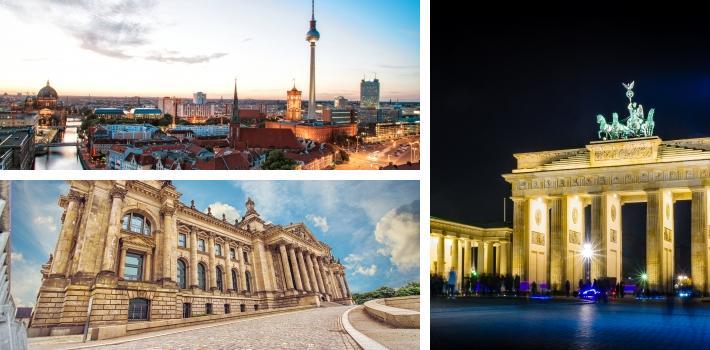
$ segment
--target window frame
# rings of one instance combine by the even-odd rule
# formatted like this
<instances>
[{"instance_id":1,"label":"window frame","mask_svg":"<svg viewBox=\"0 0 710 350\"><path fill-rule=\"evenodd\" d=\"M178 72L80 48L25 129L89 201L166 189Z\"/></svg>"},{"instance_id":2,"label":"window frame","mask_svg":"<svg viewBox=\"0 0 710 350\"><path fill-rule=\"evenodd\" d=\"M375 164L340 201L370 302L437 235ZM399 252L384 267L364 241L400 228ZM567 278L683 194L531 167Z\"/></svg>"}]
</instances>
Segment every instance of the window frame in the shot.
<instances>
[{"instance_id":1,"label":"window frame","mask_svg":"<svg viewBox=\"0 0 710 350\"><path fill-rule=\"evenodd\" d=\"M205 265L201 263L198 263L197 269L198 281L198 288L204 291L206 291L207 285L207 274Z\"/></svg>"},{"instance_id":2,"label":"window frame","mask_svg":"<svg viewBox=\"0 0 710 350\"><path fill-rule=\"evenodd\" d=\"M200 238L197 241L197 251L200 252L204 253L206 250L206 244L204 239Z\"/></svg>"},{"instance_id":3,"label":"window frame","mask_svg":"<svg viewBox=\"0 0 710 350\"><path fill-rule=\"evenodd\" d=\"M121 229L128 232L141 235L148 236L152 236L152 224L146 215L133 211L129 211L122 216L121 223ZM141 220L140 227L139 231L134 230L134 218Z\"/></svg>"},{"instance_id":4,"label":"window frame","mask_svg":"<svg viewBox=\"0 0 710 350\"><path fill-rule=\"evenodd\" d=\"M188 272L187 265L182 259L178 259L177 262L177 279L178 287L181 289L186 289L188 284L187 283L187 276ZM181 284L180 277L180 270L181 265L183 271L182 278L182 282Z\"/></svg>"},{"instance_id":5,"label":"window frame","mask_svg":"<svg viewBox=\"0 0 710 350\"><path fill-rule=\"evenodd\" d=\"M178 247L185 248L187 248L187 235L182 233L179 233L178 236ZM181 245L181 238L185 238L184 239Z\"/></svg>"},{"instance_id":6,"label":"window frame","mask_svg":"<svg viewBox=\"0 0 710 350\"><path fill-rule=\"evenodd\" d=\"M129 299L128 312L128 321L150 321L150 312L151 302L149 299L141 298L133 298ZM140 301L145 301L145 310L135 310L136 306L134 303ZM139 316L145 316L143 317L137 318L134 316L140 312Z\"/></svg>"},{"instance_id":7,"label":"window frame","mask_svg":"<svg viewBox=\"0 0 710 350\"><path fill-rule=\"evenodd\" d=\"M131 281L142 281L144 276L145 260L145 254L141 252L140 253L132 251L127 251L123 264L124 265L123 270L123 279ZM135 267L137 271L137 275L136 278L128 278L129 276L127 273L129 267L133 268ZM137 257L139 261L138 265L129 265L128 258L130 257Z\"/></svg>"}]
</instances>

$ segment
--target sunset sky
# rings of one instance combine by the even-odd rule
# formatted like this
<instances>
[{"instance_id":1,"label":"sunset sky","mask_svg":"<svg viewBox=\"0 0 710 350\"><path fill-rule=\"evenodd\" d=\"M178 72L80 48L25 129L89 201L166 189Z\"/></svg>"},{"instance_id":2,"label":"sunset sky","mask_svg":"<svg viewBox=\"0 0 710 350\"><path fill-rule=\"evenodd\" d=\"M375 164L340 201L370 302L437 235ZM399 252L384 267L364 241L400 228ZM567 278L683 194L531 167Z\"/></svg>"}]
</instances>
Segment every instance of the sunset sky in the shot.
<instances>
[{"instance_id":1,"label":"sunset sky","mask_svg":"<svg viewBox=\"0 0 710 350\"><path fill-rule=\"evenodd\" d=\"M125 96L189 96L196 91L205 91L210 99L231 96L234 76L239 76L240 97L284 99L293 79L307 97L309 50L305 37L310 17L310 1L267 0L263 1L231 0L183 1L93 0L0 0L0 30L3 34L3 47L12 49L0 56L0 93L37 92L49 79L60 95ZM395 0L383 2L375 0L315 1L315 15L321 38L317 44L316 59L317 98L329 100L338 95L359 100L359 83L364 74L370 78L376 73L381 82L381 99L419 100L419 0Z\"/></svg>"}]
</instances>

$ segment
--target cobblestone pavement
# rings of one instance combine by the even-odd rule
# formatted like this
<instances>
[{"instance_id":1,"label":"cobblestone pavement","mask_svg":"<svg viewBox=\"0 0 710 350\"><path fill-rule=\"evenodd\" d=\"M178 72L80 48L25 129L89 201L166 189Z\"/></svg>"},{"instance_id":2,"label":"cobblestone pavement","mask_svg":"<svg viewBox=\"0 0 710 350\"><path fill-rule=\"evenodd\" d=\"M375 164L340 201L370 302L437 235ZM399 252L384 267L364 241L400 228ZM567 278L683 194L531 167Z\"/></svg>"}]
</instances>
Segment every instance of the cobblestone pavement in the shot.
<instances>
[{"instance_id":1,"label":"cobblestone pavement","mask_svg":"<svg viewBox=\"0 0 710 350\"><path fill-rule=\"evenodd\" d=\"M462 298L455 300L431 299L431 339L432 349L437 344L445 344L451 347L462 345L466 347L489 348L573 349L708 349L710 342L710 306L695 304L637 302L633 301L604 304L575 304L567 302L545 301L540 302L477 298Z\"/></svg>"},{"instance_id":2,"label":"cobblestone pavement","mask_svg":"<svg viewBox=\"0 0 710 350\"><path fill-rule=\"evenodd\" d=\"M314 309L253 319L245 319L229 324L132 341L114 345L95 347L90 349L113 349L117 350L150 349L231 349L349 349L360 349L348 334L344 331L340 323L340 316L350 307L340 306Z\"/></svg>"}]
</instances>

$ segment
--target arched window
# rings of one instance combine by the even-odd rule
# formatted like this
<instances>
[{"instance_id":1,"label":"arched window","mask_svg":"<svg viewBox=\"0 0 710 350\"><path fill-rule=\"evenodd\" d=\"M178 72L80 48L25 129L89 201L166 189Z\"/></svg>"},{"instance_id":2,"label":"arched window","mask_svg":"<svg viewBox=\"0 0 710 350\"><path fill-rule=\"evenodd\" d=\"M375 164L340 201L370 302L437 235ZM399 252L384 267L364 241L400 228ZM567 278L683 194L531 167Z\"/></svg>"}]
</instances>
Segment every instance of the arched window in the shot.
<instances>
[{"instance_id":1,"label":"arched window","mask_svg":"<svg viewBox=\"0 0 710 350\"><path fill-rule=\"evenodd\" d=\"M140 298L129 299L128 320L148 320L149 311L149 307L150 303L149 300Z\"/></svg>"},{"instance_id":2,"label":"arched window","mask_svg":"<svg viewBox=\"0 0 710 350\"><path fill-rule=\"evenodd\" d=\"M186 266L183 260L179 259L178 258L177 265L177 280L179 288L183 289L187 288L186 277Z\"/></svg>"},{"instance_id":3,"label":"arched window","mask_svg":"<svg viewBox=\"0 0 710 350\"><path fill-rule=\"evenodd\" d=\"M124 215L122 222L122 229L128 231L140 234L147 235L151 235L151 225L149 221L142 215L137 213L131 212Z\"/></svg>"},{"instance_id":4,"label":"arched window","mask_svg":"<svg viewBox=\"0 0 710 350\"><path fill-rule=\"evenodd\" d=\"M251 275L249 271L245 271L246 282L246 286L245 287L247 292L251 292Z\"/></svg>"},{"instance_id":5,"label":"arched window","mask_svg":"<svg viewBox=\"0 0 710 350\"><path fill-rule=\"evenodd\" d=\"M216 285L219 291L222 292L223 292L223 280L222 271L221 267L217 266L216 269Z\"/></svg>"},{"instance_id":6,"label":"arched window","mask_svg":"<svg viewBox=\"0 0 710 350\"><path fill-rule=\"evenodd\" d=\"M236 292L238 292L238 275L237 271L233 269L231 272L232 276L232 289Z\"/></svg>"},{"instance_id":7,"label":"arched window","mask_svg":"<svg viewBox=\"0 0 710 350\"><path fill-rule=\"evenodd\" d=\"M205 290L206 290L206 281L205 277L206 277L205 271L205 267L202 263L198 264L198 285L200 289Z\"/></svg>"}]
</instances>

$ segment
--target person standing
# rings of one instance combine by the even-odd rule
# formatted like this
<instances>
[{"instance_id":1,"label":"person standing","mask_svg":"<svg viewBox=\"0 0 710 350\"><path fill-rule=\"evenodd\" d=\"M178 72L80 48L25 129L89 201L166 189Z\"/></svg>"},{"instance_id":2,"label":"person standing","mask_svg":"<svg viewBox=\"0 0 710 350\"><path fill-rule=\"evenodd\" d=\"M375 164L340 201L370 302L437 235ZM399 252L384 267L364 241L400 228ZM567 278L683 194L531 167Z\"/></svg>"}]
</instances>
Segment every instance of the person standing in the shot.
<instances>
[{"instance_id":1,"label":"person standing","mask_svg":"<svg viewBox=\"0 0 710 350\"><path fill-rule=\"evenodd\" d=\"M453 298L455 297L456 289L455 291L456 285L456 277L457 279L455 268L451 267L448 277L448 282L447 280L449 291L449 295L452 299Z\"/></svg>"}]
</instances>

